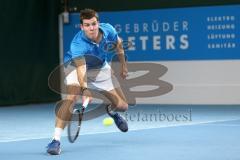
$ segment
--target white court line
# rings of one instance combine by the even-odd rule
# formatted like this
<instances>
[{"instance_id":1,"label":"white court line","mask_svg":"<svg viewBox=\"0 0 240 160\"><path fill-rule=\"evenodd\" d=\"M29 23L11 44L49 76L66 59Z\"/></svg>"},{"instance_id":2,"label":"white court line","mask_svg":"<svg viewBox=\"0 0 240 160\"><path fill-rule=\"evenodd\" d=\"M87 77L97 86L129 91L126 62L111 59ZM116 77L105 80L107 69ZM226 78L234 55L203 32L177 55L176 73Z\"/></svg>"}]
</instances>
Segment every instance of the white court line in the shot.
<instances>
[{"instance_id":1,"label":"white court line","mask_svg":"<svg viewBox=\"0 0 240 160\"><path fill-rule=\"evenodd\" d=\"M214 125L216 124L212 124L210 123L224 122L240 120L240 118L236 118L238 119L219 120L207 121L191 123L180 124L180 125L178 124L164 125L156 127L142 128L138 128L129 130L128 132L137 131L147 130L152 129L164 128L173 127L192 126L197 125ZM31 138L24 138L12 139L4 140L0 140L0 143L2 143L15 142L22 141L34 140L47 139L47 138L51 139L51 137L47 137L43 136L45 137ZM104 132L96 132L90 133L80 134L81 136L88 135L101 134L114 133L121 132L119 131L104 131L106 132L102 131ZM61 136L64 137L68 137L66 136ZM228 126L230 125L226 125L226 126ZM238 125L236 126L240 126L240 125ZM224 126L225 126L225 125L221 125ZM30 134L29 136L31 136Z\"/></svg>"},{"instance_id":2,"label":"white court line","mask_svg":"<svg viewBox=\"0 0 240 160\"><path fill-rule=\"evenodd\" d=\"M214 126L227 127L240 127L240 124L202 124L200 125L207 126Z\"/></svg>"}]
</instances>

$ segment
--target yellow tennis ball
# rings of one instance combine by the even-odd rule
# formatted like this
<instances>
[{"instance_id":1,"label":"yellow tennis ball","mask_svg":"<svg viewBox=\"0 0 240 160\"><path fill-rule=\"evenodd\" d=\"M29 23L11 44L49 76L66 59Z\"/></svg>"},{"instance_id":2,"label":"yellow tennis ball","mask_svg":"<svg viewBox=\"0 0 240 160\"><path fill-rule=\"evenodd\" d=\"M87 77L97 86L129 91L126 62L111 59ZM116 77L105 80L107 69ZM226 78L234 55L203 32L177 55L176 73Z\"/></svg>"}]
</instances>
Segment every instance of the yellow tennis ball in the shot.
<instances>
[{"instance_id":1,"label":"yellow tennis ball","mask_svg":"<svg viewBox=\"0 0 240 160\"><path fill-rule=\"evenodd\" d=\"M108 117L103 119L103 124L104 126L108 126L112 125L114 121L111 117Z\"/></svg>"}]
</instances>

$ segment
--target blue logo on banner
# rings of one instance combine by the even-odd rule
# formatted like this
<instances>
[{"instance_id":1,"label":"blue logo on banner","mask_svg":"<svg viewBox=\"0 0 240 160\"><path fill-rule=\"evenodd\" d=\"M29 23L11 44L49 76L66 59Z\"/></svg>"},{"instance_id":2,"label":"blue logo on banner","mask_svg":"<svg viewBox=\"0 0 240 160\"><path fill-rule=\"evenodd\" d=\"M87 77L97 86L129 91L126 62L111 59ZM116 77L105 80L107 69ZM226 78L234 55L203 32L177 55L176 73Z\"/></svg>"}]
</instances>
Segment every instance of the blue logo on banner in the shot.
<instances>
[{"instance_id":1,"label":"blue logo on banner","mask_svg":"<svg viewBox=\"0 0 240 160\"><path fill-rule=\"evenodd\" d=\"M100 12L100 21L103 22L112 24L124 41L128 41L132 44L126 51L129 61L150 61L173 60L200 60L223 59L240 59L239 32L240 34L240 5L234 5L230 6L198 7L188 8L166 9L153 10L133 11L109 12ZM64 24L63 32L64 42L64 53L68 52L70 43L75 34L79 31L80 26L79 21L79 14L70 14L70 24Z\"/></svg>"}]
</instances>

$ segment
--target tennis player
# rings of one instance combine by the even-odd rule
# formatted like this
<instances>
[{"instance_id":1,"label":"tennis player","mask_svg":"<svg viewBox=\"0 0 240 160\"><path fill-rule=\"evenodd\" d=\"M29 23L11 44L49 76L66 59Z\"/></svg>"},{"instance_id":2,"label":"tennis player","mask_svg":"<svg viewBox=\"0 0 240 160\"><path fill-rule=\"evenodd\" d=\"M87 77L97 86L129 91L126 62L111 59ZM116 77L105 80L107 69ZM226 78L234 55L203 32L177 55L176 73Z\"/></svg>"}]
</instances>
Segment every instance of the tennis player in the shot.
<instances>
[{"instance_id":1,"label":"tennis player","mask_svg":"<svg viewBox=\"0 0 240 160\"><path fill-rule=\"evenodd\" d=\"M91 9L85 9L80 12L80 23L81 30L76 34L71 43L69 52L64 55L64 62L66 65L66 71L71 70L73 72L68 73L65 79L65 83L67 86L68 94L65 101L61 105L56 117L55 129L53 139L47 146L47 152L52 155L59 155L61 150L60 145L60 138L68 120L70 120L71 112L76 101L79 97L79 95L82 95L83 102L87 98L92 99L92 95L90 89L96 89L103 93L111 102L111 105L107 105L106 108L107 113L113 118L116 125L122 132L128 132L128 125L125 119L117 112L120 111L125 111L129 108L125 97L121 89L117 79L113 74L111 68L106 59L107 54L110 52L108 44L117 44L115 45L110 45L116 48L110 47L112 52L113 50L118 56L121 66L119 69L122 78L125 79L128 73L127 65L125 59L124 50L122 46L122 42L113 26L107 23L100 23L99 20L98 13ZM76 68L73 71L72 66Z\"/></svg>"}]
</instances>

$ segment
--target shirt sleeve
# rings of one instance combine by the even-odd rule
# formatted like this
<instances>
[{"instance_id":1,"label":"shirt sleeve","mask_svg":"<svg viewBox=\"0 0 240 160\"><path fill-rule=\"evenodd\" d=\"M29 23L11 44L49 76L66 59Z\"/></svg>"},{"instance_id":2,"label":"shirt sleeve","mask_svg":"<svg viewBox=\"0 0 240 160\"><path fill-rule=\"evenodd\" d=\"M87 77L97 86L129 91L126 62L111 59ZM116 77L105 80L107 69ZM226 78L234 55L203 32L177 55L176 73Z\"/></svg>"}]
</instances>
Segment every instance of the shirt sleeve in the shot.
<instances>
[{"instance_id":1,"label":"shirt sleeve","mask_svg":"<svg viewBox=\"0 0 240 160\"><path fill-rule=\"evenodd\" d=\"M86 51L86 46L82 39L81 38L81 32L79 32L73 39L70 45L70 48L69 53L71 56L71 58L72 60L78 58L83 58Z\"/></svg>"},{"instance_id":2,"label":"shirt sleeve","mask_svg":"<svg viewBox=\"0 0 240 160\"><path fill-rule=\"evenodd\" d=\"M70 46L70 51L69 51L71 55L72 59L78 58L82 58L84 55L84 49L83 44L82 46L79 42L75 42L73 41Z\"/></svg>"}]
</instances>

